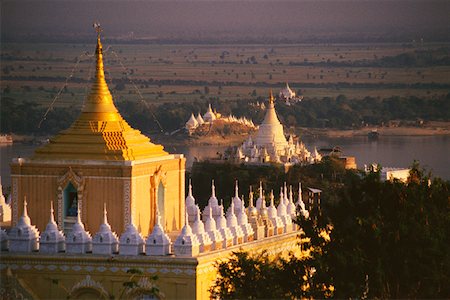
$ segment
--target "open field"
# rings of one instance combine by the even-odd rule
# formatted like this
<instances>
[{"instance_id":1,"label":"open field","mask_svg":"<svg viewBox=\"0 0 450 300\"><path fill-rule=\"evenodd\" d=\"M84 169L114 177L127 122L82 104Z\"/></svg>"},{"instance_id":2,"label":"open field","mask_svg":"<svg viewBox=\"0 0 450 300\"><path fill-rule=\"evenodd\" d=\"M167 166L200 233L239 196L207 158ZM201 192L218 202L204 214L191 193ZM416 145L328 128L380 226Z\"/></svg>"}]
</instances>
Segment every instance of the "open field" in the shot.
<instances>
[{"instance_id":1,"label":"open field","mask_svg":"<svg viewBox=\"0 0 450 300\"><path fill-rule=\"evenodd\" d=\"M291 88L309 98L334 97L341 94L349 98L361 99L367 96L384 98L392 96L416 96L425 98L449 93L450 87L450 64L436 64L405 67L384 67L366 62L416 51L436 51L442 48L448 57L449 45L435 44L416 45L384 44L348 44L312 45L308 44L266 45L151 45L109 44L104 40L105 65L110 86L116 101L128 100L139 101L138 92L128 79L133 81L145 100L153 103L207 101L212 97L225 101L250 100L267 95L269 88L273 88L275 92L286 82L290 83ZM81 106L94 70L93 54L95 45L75 44L24 44L3 43L1 55L1 92L18 100L32 100L48 106L69 75L73 75L66 89L56 102L56 106ZM75 65L80 56L80 63Z\"/></svg>"}]
</instances>

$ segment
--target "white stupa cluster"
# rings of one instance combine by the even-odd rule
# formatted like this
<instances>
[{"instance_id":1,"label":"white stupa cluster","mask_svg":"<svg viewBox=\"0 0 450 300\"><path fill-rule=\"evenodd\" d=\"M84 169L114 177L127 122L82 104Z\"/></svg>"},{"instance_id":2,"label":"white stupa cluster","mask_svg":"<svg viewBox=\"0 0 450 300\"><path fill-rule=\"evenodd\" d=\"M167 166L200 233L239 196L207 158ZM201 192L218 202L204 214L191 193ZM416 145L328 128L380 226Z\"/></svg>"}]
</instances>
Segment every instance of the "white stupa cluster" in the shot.
<instances>
[{"instance_id":1,"label":"white stupa cluster","mask_svg":"<svg viewBox=\"0 0 450 300\"><path fill-rule=\"evenodd\" d=\"M279 99L284 100L286 104L287 105L291 105L291 103L301 102L299 101L303 100L303 97L301 96L297 96L295 92L290 88L288 83L286 83L286 85L284 88L280 90L279 95Z\"/></svg>"},{"instance_id":2,"label":"white stupa cluster","mask_svg":"<svg viewBox=\"0 0 450 300\"><path fill-rule=\"evenodd\" d=\"M302 199L301 185L299 188L298 200L294 204L292 188L288 191L286 184L280 190L279 204L275 207L273 191L271 193L268 207L261 184L259 190L259 197L254 205L253 194L250 190L248 206L246 208L243 196L239 197L238 183L236 181L235 194L226 213L223 204L218 201L215 194L215 187L213 180L211 196L202 213L192 194L192 187L189 182L189 190L186 200L186 222L179 235L173 243L168 235L164 232L158 208L156 208L156 223L151 233L145 238L141 235L131 220L120 237L113 231L108 223L106 205L104 206L102 222L97 232L93 236L86 231L81 219L81 213L78 208L77 219L70 232L66 235L59 229L54 217L53 202L51 205L48 224L42 233L32 224L28 215L26 198L24 202L23 213L15 227L11 228L8 233L0 228L0 236L1 250L17 253L38 252L46 254L67 253L77 254L120 255L143 255L154 256L173 255L183 257L192 257L202 253L223 249L276 235L280 235L292 232L299 228L292 222L298 212L309 218L309 214Z\"/></svg>"},{"instance_id":3,"label":"white stupa cluster","mask_svg":"<svg viewBox=\"0 0 450 300\"><path fill-rule=\"evenodd\" d=\"M272 162L286 164L308 164L320 162L322 157L315 148L312 155L307 149L303 143L298 141L295 143L292 134L287 140L284 133L283 126L280 122L276 113L274 103L274 98L271 92L266 114L263 122L259 127L253 138L250 136L244 141L242 145L238 146L230 159L240 162L257 163L263 164Z\"/></svg>"},{"instance_id":4,"label":"white stupa cluster","mask_svg":"<svg viewBox=\"0 0 450 300\"><path fill-rule=\"evenodd\" d=\"M199 112L196 116L192 113L189 119L185 124L185 129L191 134L199 127L206 124L207 125L211 124L218 120L227 123L235 123L243 125L252 128L256 128L252 120L250 120L244 117L238 118L232 115L228 116L223 116L215 111L213 111L210 103L206 112L202 117Z\"/></svg>"}]
</instances>

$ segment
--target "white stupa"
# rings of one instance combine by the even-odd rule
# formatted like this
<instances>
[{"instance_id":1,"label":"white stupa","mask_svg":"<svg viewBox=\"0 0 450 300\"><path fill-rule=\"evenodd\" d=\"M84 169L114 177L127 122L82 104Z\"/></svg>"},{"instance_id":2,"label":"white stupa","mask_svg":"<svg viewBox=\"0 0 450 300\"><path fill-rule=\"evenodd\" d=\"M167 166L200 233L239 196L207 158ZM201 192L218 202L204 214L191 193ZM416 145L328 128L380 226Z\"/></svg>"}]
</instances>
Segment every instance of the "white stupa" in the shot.
<instances>
[{"instance_id":1,"label":"white stupa","mask_svg":"<svg viewBox=\"0 0 450 300\"><path fill-rule=\"evenodd\" d=\"M227 226L230 230L232 233L234 238L233 243L235 245L242 244L244 241L244 234L241 228L241 226L239 226L237 218L234 212L234 204L232 200L230 206L230 207L227 212Z\"/></svg>"},{"instance_id":2,"label":"white stupa","mask_svg":"<svg viewBox=\"0 0 450 300\"><path fill-rule=\"evenodd\" d=\"M243 199L242 198L241 204L241 208L238 212L237 219L238 224L241 228L241 229L244 234L244 242L249 242L254 240L254 231L251 225L248 221L248 218L245 212L245 208Z\"/></svg>"},{"instance_id":3,"label":"white stupa","mask_svg":"<svg viewBox=\"0 0 450 300\"><path fill-rule=\"evenodd\" d=\"M261 219L258 215L258 209L254 206L253 197L252 187L250 185L249 201L249 205L247 209L247 212L248 220L254 232L254 239L257 240L263 238L264 238L264 224L263 224Z\"/></svg>"},{"instance_id":4,"label":"white stupa","mask_svg":"<svg viewBox=\"0 0 450 300\"><path fill-rule=\"evenodd\" d=\"M302 199L302 194L301 183L299 183L298 199L296 205L297 209L298 209L300 214L302 214L305 218L309 218L309 212L306 208L304 203Z\"/></svg>"},{"instance_id":5,"label":"white stupa","mask_svg":"<svg viewBox=\"0 0 450 300\"><path fill-rule=\"evenodd\" d=\"M219 207L220 215L216 218L216 222L217 228L220 232L223 238L223 248L227 248L232 246L234 242L234 236L232 232L228 227L227 224L227 220L224 215L223 206L224 205L220 205Z\"/></svg>"},{"instance_id":6,"label":"white stupa","mask_svg":"<svg viewBox=\"0 0 450 300\"><path fill-rule=\"evenodd\" d=\"M216 120L216 116L211 107L211 104L209 104L207 111L203 116L204 123L205 122L211 123L214 122Z\"/></svg>"},{"instance_id":7,"label":"white stupa","mask_svg":"<svg viewBox=\"0 0 450 300\"><path fill-rule=\"evenodd\" d=\"M170 254L170 250L172 242L169 237L165 232L161 224L161 218L158 207L156 207L156 223L151 234L147 236L146 243L146 255L153 256L158 256L166 255Z\"/></svg>"},{"instance_id":8,"label":"white stupa","mask_svg":"<svg viewBox=\"0 0 450 300\"><path fill-rule=\"evenodd\" d=\"M195 234L193 234L192 230L188 222L185 220L185 224L182 229L180 234L175 241L174 246L174 253L176 256L187 257L193 257L198 255L200 250L200 244ZM186 218L187 221L187 215Z\"/></svg>"},{"instance_id":9,"label":"white stupa","mask_svg":"<svg viewBox=\"0 0 450 300\"><path fill-rule=\"evenodd\" d=\"M203 212L203 216L205 216L208 212L209 208L213 209L212 210L212 214L214 219L217 219L220 215L220 210L217 197L216 198L215 189L214 180L212 180L211 191L211 195L208 201L208 205L204 208Z\"/></svg>"},{"instance_id":10,"label":"white stupa","mask_svg":"<svg viewBox=\"0 0 450 300\"><path fill-rule=\"evenodd\" d=\"M81 254L92 251L92 238L89 232L86 231L84 225L81 220L81 212L78 206L77 213L77 218L76 222L72 227L69 233L66 237L66 253L76 253Z\"/></svg>"},{"instance_id":11,"label":"white stupa","mask_svg":"<svg viewBox=\"0 0 450 300\"><path fill-rule=\"evenodd\" d=\"M10 222L11 220L11 209L10 205L6 203L6 200L3 194L2 190L1 175L0 178L0 222Z\"/></svg>"},{"instance_id":12,"label":"white stupa","mask_svg":"<svg viewBox=\"0 0 450 300\"><path fill-rule=\"evenodd\" d=\"M259 215L262 223L263 223L265 231L265 237L269 237L274 235L274 226L270 218L269 217L268 210L266 206L266 202L263 195L262 203L261 201L261 207L259 210Z\"/></svg>"},{"instance_id":13,"label":"white stupa","mask_svg":"<svg viewBox=\"0 0 450 300\"><path fill-rule=\"evenodd\" d=\"M290 89L289 85L287 82L285 88L281 89L279 93L279 98L289 100L296 97L296 93Z\"/></svg>"},{"instance_id":14,"label":"white stupa","mask_svg":"<svg viewBox=\"0 0 450 300\"><path fill-rule=\"evenodd\" d=\"M23 214L19 220L17 226L13 227L10 231L8 235L9 239L9 251L13 253L16 252L30 252L35 251L39 249L39 232L37 228L33 225L31 225L31 221L28 215L27 210L27 203L25 198L24 203L24 207Z\"/></svg>"},{"instance_id":15,"label":"white stupa","mask_svg":"<svg viewBox=\"0 0 450 300\"><path fill-rule=\"evenodd\" d=\"M284 152L288 144L286 138L284 134L283 127L278 118L275 110L274 101L274 97L270 91L269 102L265 117L262 123L259 127L256 135L253 140L256 145L260 148L265 147L268 151L272 158L275 153L279 155Z\"/></svg>"},{"instance_id":16,"label":"white stupa","mask_svg":"<svg viewBox=\"0 0 450 300\"><path fill-rule=\"evenodd\" d=\"M118 252L118 238L116 233L112 231L107 219L107 215L106 204L104 204L103 221L99 228L99 230L94 236L92 242L92 254L112 254Z\"/></svg>"},{"instance_id":17,"label":"white stupa","mask_svg":"<svg viewBox=\"0 0 450 300\"><path fill-rule=\"evenodd\" d=\"M120 236L119 243L119 255L133 255L135 256L144 253L144 240L142 236L137 229L133 223L132 217L130 222L127 226L125 232Z\"/></svg>"},{"instance_id":18,"label":"white stupa","mask_svg":"<svg viewBox=\"0 0 450 300\"><path fill-rule=\"evenodd\" d=\"M284 225L284 232L287 233L292 231L292 220L290 215L288 214L287 209L287 208L282 197L284 197L284 195L281 191L280 193L280 200L279 204L277 208L277 214L278 216L282 221Z\"/></svg>"},{"instance_id":19,"label":"white stupa","mask_svg":"<svg viewBox=\"0 0 450 300\"><path fill-rule=\"evenodd\" d=\"M240 209L241 211L242 201L240 197L239 199L239 191L238 182L236 179L235 186L235 194L233 198L232 199L234 209L234 213L237 215L239 215Z\"/></svg>"},{"instance_id":20,"label":"white stupa","mask_svg":"<svg viewBox=\"0 0 450 300\"><path fill-rule=\"evenodd\" d=\"M5 229L0 228L0 251L7 251L9 248L9 238L7 233Z\"/></svg>"},{"instance_id":21,"label":"white stupa","mask_svg":"<svg viewBox=\"0 0 450 300\"><path fill-rule=\"evenodd\" d=\"M188 121L186 122L185 127L188 130L192 130L198 127L199 124L198 124L197 120L191 112L191 115Z\"/></svg>"},{"instance_id":22,"label":"white stupa","mask_svg":"<svg viewBox=\"0 0 450 300\"><path fill-rule=\"evenodd\" d=\"M261 209L264 196L263 198L263 194L262 183L260 180L259 193L259 197L256 202L256 209L259 211Z\"/></svg>"},{"instance_id":23,"label":"white stupa","mask_svg":"<svg viewBox=\"0 0 450 300\"><path fill-rule=\"evenodd\" d=\"M54 217L53 200L49 203L51 204L50 213L50 218L49 222L46 227L45 231L41 234L40 238L40 242L39 251L42 253L56 253L61 252L65 250L65 237L62 231L58 230L58 227L55 221Z\"/></svg>"},{"instance_id":24,"label":"white stupa","mask_svg":"<svg viewBox=\"0 0 450 300\"><path fill-rule=\"evenodd\" d=\"M202 117L200 113L199 112L196 118L198 125L201 125L205 123L205 122Z\"/></svg>"},{"instance_id":25,"label":"white stupa","mask_svg":"<svg viewBox=\"0 0 450 300\"><path fill-rule=\"evenodd\" d=\"M280 217L278 217L277 209L276 208L274 204L274 196L273 191L271 191L270 198L270 205L268 208L268 216L270 220L271 220L274 227L274 233L278 235L284 233L284 224Z\"/></svg>"},{"instance_id":26,"label":"white stupa","mask_svg":"<svg viewBox=\"0 0 450 300\"><path fill-rule=\"evenodd\" d=\"M216 222L212 215L212 210L213 209L209 208L208 212L205 216L204 228L206 232L209 236L211 240L212 244L211 245L211 250L217 250L222 249L223 245L223 239L222 235L219 230L217 230Z\"/></svg>"},{"instance_id":27,"label":"white stupa","mask_svg":"<svg viewBox=\"0 0 450 300\"><path fill-rule=\"evenodd\" d=\"M205 230L204 225L200 217L200 211L201 210L197 209L196 219L192 227L192 231L196 236L200 244L200 252L207 252L211 250L211 246L212 242L209 235Z\"/></svg>"},{"instance_id":28,"label":"white stupa","mask_svg":"<svg viewBox=\"0 0 450 300\"><path fill-rule=\"evenodd\" d=\"M191 226L194 222L196 217L196 213L198 208L198 206L194 197L193 198L192 189L191 179L189 179L188 192L188 196L185 198L186 208L188 216L188 221Z\"/></svg>"},{"instance_id":29,"label":"white stupa","mask_svg":"<svg viewBox=\"0 0 450 300\"><path fill-rule=\"evenodd\" d=\"M291 217L293 220L296 216L296 209L295 205L293 201L293 197L292 186L290 186L290 188L287 208L287 212Z\"/></svg>"}]
</instances>

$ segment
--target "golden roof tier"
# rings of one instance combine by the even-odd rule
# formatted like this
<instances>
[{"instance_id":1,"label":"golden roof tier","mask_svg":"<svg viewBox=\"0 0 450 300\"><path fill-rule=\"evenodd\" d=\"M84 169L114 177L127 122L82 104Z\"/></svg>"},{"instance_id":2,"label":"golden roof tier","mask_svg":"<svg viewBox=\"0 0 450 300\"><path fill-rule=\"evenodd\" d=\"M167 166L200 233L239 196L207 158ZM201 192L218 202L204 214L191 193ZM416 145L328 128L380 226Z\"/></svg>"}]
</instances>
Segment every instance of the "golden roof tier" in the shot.
<instances>
[{"instance_id":1,"label":"golden roof tier","mask_svg":"<svg viewBox=\"0 0 450 300\"><path fill-rule=\"evenodd\" d=\"M98 33L96 52L96 73L94 82L90 93L85 101L81 114L77 120L68 129L63 131L51 139L48 144L36 150L33 159L46 160L62 159L79 160L87 160L128 161L157 157L169 154L163 150L163 146L151 143L149 138L144 135L138 130L132 128L121 116L114 104L113 99L105 80L103 61L102 45Z\"/></svg>"}]
</instances>

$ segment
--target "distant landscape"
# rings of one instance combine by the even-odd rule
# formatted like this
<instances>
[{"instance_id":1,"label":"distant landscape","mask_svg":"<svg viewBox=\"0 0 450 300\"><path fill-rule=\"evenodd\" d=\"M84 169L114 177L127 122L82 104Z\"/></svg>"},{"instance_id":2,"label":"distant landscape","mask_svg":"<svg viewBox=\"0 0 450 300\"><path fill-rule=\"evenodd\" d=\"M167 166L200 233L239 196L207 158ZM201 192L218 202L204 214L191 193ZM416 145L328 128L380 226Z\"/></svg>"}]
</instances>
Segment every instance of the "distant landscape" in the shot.
<instances>
[{"instance_id":1,"label":"distant landscape","mask_svg":"<svg viewBox=\"0 0 450 300\"><path fill-rule=\"evenodd\" d=\"M258 102L265 102L271 89L275 94L288 83L296 93L304 97L302 102L288 106L279 101L276 106L285 127L356 129L366 126L415 125L418 120L423 127L428 121L448 122L450 118L450 44L417 42L411 43L303 44L278 44L272 45L250 44L204 45L110 44L106 37L104 43L106 77L116 104L130 123L145 132L171 132L181 128L192 113L204 113L209 102L222 114L232 114L252 118L257 124L262 121L265 112L254 105ZM48 135L68 127L78 114L89 89L95 67L92 59L95 44L35 43L3 43L1 52L2 104L1 131L5 133Z\"/></svg>"}]
</instances>

